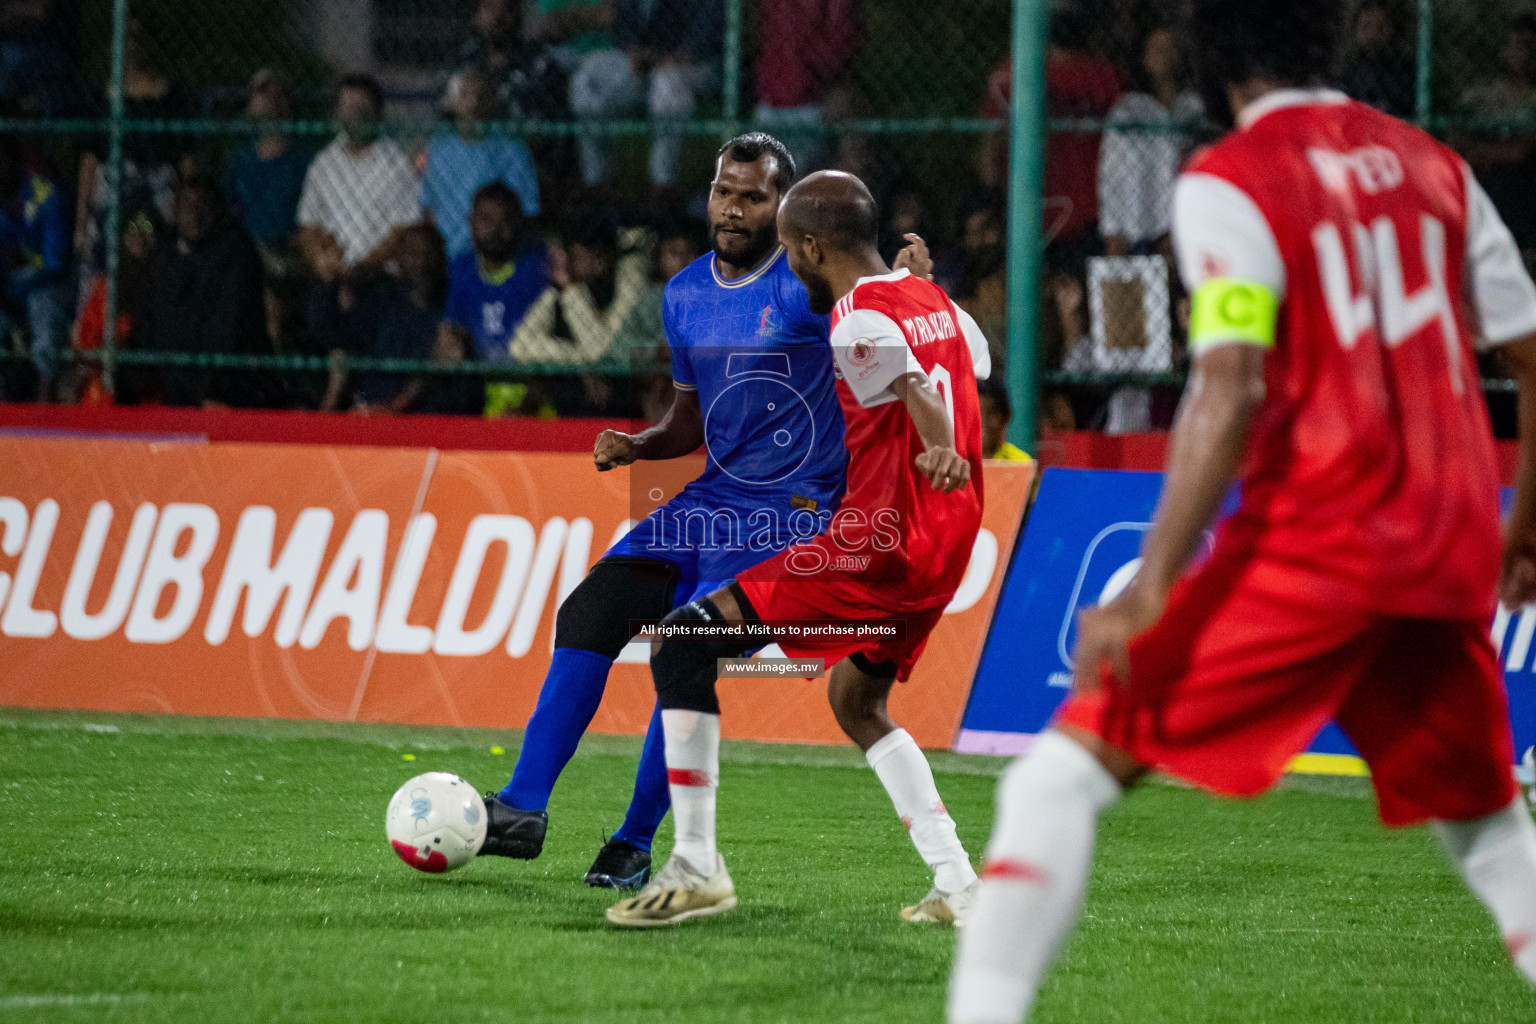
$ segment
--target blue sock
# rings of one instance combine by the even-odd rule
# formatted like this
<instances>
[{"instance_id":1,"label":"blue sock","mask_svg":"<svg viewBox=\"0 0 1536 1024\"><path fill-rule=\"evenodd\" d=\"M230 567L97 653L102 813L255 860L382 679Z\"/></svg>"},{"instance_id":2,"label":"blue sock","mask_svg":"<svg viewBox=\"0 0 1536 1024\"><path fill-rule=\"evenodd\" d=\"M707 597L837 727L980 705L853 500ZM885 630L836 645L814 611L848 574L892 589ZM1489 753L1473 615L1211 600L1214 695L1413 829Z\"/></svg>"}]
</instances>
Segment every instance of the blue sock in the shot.
<instances>
[{"instance_id":1,"label":"blue sock","mask_svg":"<svg viewBox=\"0 0 1536 1024\"><path fill-rule=\"evenodd\" d=\"M634 792L623 825L611 838L624 841L649 852L656 832L670 807L670 800L661 712L658 704L650 721L637 772Z\"/></svg>"},{"instance_id":2,"label":"blue sock","mask_svg":"<svg viewBox=\"0 0 1536 1024\"><path fill-rule=\"evenodd\" d=\"M577 748L579 741L599 707L613 659L588 651L566 648L556 648L534 712L527 725L513 776L499 794L501 801L523 810L545 810L556 781ZM662 777L665 790L665 769L663 763Z\"/></svg>"}]
</instances>

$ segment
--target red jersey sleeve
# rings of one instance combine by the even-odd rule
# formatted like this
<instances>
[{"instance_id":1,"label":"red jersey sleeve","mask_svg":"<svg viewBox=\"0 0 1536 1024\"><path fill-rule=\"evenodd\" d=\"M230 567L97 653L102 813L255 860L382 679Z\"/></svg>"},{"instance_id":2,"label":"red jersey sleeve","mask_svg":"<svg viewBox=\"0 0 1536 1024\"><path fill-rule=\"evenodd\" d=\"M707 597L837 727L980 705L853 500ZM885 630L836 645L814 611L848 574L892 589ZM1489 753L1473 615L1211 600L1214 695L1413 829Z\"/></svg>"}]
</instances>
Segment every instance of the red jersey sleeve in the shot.
<instances>
[{"instance_id":1,"label":"red jersey sleeve","mask_svg":"<svg viewBox=\"0 0 1536 1024\"><path fill-rule=\"evenodd\" d=\"M894 381L907 374L915 374L927 378L898 325L887 314L871 309L856 308L841 316L831 334L831 346L837 367L849 389L862 407L869 408L895 400L897 396L889 387Z\"/></svg>"}]
</instances>

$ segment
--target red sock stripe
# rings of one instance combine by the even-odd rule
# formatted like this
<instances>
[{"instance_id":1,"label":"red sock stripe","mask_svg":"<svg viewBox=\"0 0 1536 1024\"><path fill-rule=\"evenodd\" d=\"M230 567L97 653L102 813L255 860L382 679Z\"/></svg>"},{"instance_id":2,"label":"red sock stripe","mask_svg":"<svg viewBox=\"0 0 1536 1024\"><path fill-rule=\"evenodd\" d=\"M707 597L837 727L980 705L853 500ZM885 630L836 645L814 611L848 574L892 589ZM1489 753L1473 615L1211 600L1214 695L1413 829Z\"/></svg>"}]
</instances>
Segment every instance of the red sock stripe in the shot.
<instances>
[{"instance_id":1,"label":"red sock stripe","mask_svg":"<svg viewBox=\"0 0 1536 1024\"><path fill-rule=\"evenodd\" d=\"M1505 936L1505 943L1512 957L1518 957L1531 941L1532 937L1530 933L1516 933Z\"/></svg>"},{"instance_id":2,"label":"red sock stripe","mask_svg":"<svg viewBox=\"0 0 1536 1024\"><path fill-rule=\"evenodd\" d=\"M711 775L705 771L694 769L682 769L668 768L668 783L674 785L700 787L709 787L715 785L715 781Z\"/></svg>"},{"instance_id":3,"label":"red sock stripe","mask_svg":"<svg viewBox=\"0 0 1536 1024\"><path fill-rule=\"evenodd\" d=\"M1005 859L987 861L981 877L998 880L1043 884L1048 883L1048 874L1041 869L1026 862Z\"/></svg>"}]
</instances>

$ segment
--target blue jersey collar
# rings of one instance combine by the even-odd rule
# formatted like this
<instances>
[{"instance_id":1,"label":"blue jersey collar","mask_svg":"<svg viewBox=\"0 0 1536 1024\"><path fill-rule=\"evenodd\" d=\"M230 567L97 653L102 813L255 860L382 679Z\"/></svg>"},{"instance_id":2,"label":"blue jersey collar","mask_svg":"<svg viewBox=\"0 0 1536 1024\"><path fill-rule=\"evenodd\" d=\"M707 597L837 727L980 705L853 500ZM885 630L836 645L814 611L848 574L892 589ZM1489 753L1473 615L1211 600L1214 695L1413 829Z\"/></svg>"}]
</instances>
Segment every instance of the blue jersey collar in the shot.
<instances>
[{"instance_id":1,"label":"blue jersey collar","mask_svg":"<svg viewBox=\"0 0 1536 1024\"><path fill-rule=\"evenodd\" d=\"M761 278L777 261L784 253L784 248L780 245L761 263L753 271L741 278L733 280L724 279L719 273L716 256L711 255L709 260L710 270L716 284L721 287L731 289L743 287Z\"/></svg>"}]
</instances>

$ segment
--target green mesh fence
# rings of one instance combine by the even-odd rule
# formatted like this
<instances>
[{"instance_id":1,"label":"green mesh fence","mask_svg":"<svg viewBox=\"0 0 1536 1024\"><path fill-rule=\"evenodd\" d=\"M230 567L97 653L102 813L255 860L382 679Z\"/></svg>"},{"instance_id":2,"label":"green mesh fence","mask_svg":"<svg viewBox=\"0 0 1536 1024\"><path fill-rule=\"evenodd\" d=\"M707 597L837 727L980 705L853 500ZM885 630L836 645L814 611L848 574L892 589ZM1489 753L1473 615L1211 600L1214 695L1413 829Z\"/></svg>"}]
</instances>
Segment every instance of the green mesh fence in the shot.
<instances>
[{"instance_id":1,"label":"green mesh fence","mask_svg":"<svg viewBox=\"0 0 1536 1024\"><path fill-rule=\"evenodd\" d=\"M417 0L48 0L0 34L0 131L22 141L39 202L51 194L68 237L62 262L22 246L3 308L3 397L133 401L533 414L660 411L668 394L659 298L665 278L706 246L699 208L719 140L750 126L779 134L804 167L834 166L861 174L882 202L886 249L910 229L933 242L936 276L987 331L999 367L1009 359L1006 208L1012 0L934 4L925 0ZM1080 0L1056 5L1048 86L1038 372L1048 422L1125 431L1160 424L1183 382L1185 306L1167 244L1169 186L1183 158L1211 134L1183 68L1178 4L1156 0ZM1466 3L1357 4L1332 77L1351 94L1432 128L1471 160L1524 247L1536 249L1536 29L1513 0ZM469 224L477 191L494 180L485 233L510 235L488 259Z\"/></svg>"},{"instance_id":2,"label":"green mesh fence","mask_svg":"<svg viewBox=\"0 0 1536 1024\"><path fill-rule=\"evenodd\" d=\"M1009 0L985 0L948 13L920 2L681 0L590 2L479 0L131 0L39 3L36 23L21 31L20 66L0 68L0 130L22 137L38 197L47 192L68 237L63 265L34 245L43 273L5 308L4 397L251 405L536 413L655 411L667 369L659 301L665 277L705 249L699 206L720 139L754 125L782 135L803 167L838 166L861 173L886 199L899 194L908 218L893 226L930 233L942 196L967 188L976 140L996 123L981 116L987 77L1006 51ZM478 245L470 213L488 207L487 243Z\"/></svg>"},{"instance_id":3,"label":"green mesh fence","mask_svg":"<svg viewBox=\"0 0 1536 1024\"><path fill-rule=\"evenodd\" d=\"M1042 409L1047 422L1120 432L1168 426L1188 364L1183 344L1188 314L1167 241L1169 188L1180 161L1212 132L1181 68L1176 20L1161 19L1154 5L1108 4L1140 12L1103 28L1069 23L1072 75L1047 75L1049 128L1044 202L1049 236L1040 304ZM1531 262L1536 262L1536 15L1520 0L1470 4L1417 0L1368 0L1351 5L1329 79L1350 96L1428 128L1463 153L1487 189ZM1512 430L1513 405L1497 356L1484 358L1485 387L1499 428ZM1105 62L1121 74L1118 92L1109 81ZM1095 167L1096 191L1089 188L1088 167ZM1099 78L1106 80L1098 93L1088 84Z\"/></svg>"}]
</instances>

